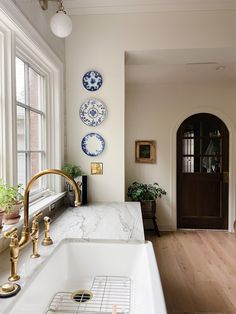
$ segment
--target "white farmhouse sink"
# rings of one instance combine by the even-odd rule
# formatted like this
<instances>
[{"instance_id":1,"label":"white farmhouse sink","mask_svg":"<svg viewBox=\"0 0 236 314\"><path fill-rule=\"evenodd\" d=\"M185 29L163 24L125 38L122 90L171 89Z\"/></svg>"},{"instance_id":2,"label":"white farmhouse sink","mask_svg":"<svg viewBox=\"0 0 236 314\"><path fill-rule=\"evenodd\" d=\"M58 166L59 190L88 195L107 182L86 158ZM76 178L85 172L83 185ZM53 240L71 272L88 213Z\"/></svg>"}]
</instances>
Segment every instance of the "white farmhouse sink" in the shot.
<instances>
[{"instance_id":1,"label":"white farmhouse sink","mask_svg":"<svg viewBox=\"0 0 236 314\"><path fill-rule=\"evenodd\" d=\"M31 279L29 283L24 286L19 294L15 297L14 304L9 310L8 314L40 314L47 313L47 308L51 301L54 295L60 291L71 292L82 289L90 290L93 284L94 278L98 276L113 276L113 278L119 278L122 276L130 279L130 307L129 314L166 314L165 304L159 275L151 242L141 243L128 243L105 241L88 242L72 239L64 239ZM88 313L112 313L112 304L111 310L106 312L77 312L85 314Z\"/></svg>"}]
</instances>

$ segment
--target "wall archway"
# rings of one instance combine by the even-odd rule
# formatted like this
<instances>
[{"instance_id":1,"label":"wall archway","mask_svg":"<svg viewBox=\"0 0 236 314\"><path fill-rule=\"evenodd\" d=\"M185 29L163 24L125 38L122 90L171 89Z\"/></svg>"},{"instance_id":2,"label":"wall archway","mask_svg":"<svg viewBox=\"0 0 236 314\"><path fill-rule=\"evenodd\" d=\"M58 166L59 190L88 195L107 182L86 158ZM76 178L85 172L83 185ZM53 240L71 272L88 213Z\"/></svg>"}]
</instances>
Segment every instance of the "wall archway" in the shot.
<instances>
[{"instance_id":1,"label":"wall archway","mask_svg":"<svg viewBox=\"0 0 236 314\"><path fill-rule=\"evenodd\" d=\"M172 222L172 229L177 231L177 170L176 153L177 143L176 145L177 137L176 139L177 132L182 122L189 117L195 114L202 113L207 113L215 115L223 121L227 127L229 132L229 194L228 203L229 205L228 230L233 233L233 224L235 220L236 216L235 210L236 206L235 194L236 182L235 178L236 176L236 168L234 164L234 160L236 159L236 152L235 148L236 144L236 130L230 118L222 112L213 108L200 107L184 112L180 115L172 129L171 148L171 200Z\"/></svg>"}]
</instances>

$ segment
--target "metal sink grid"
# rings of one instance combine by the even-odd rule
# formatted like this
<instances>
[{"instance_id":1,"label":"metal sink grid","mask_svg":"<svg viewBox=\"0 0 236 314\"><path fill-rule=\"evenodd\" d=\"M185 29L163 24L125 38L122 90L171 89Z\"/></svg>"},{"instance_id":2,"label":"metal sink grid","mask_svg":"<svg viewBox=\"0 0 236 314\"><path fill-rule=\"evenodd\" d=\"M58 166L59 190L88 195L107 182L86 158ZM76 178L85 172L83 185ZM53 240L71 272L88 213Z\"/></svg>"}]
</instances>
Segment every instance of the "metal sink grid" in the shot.
<instances>
[{"instance_id":1,"label":"metal sink grid","mask_svg":"<svg viewBox=\"0 0 236 314\"><path fill-rule=\"evenodd\" d=\"M73 295L77 292L58 292L54 295L49 304L45 313L46 314L58 313L71 314L114 314L114 304L116 308L115 314L130 314L131 292L131 280L129 277L115 276L96 276L93 281L92 287L89 291L91 292L91 298L87 298L88 290L84 290L84 297L81 288L78 292L82 295L76 301L76 303L73 299Z\"/></svg>"}]
</instances>

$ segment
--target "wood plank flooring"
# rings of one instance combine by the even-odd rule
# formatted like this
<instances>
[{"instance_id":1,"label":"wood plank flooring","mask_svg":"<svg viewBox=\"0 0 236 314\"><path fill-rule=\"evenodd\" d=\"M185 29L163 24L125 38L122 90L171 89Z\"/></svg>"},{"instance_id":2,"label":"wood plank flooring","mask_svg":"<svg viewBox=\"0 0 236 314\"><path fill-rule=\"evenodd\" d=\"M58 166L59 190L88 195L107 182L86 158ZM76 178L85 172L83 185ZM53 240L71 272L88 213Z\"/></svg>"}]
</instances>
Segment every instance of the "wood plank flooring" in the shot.
<instances>
[{"instance_id":1,"label":"wood plank flooring","mask_svg":"<svg viewBox=\"0 0 236 314\"><path fill-rule=\"evenodd\" d=\"M152 241L154 248L157 260L162 282L168 313L185 313L206 313L210 314L229 313L236 314L236 239L235 235L227 232L209 231L177 231L179 232L163 233L159 239L156 235L147 234L146 239Z\"/></svg>"}]
</instances>

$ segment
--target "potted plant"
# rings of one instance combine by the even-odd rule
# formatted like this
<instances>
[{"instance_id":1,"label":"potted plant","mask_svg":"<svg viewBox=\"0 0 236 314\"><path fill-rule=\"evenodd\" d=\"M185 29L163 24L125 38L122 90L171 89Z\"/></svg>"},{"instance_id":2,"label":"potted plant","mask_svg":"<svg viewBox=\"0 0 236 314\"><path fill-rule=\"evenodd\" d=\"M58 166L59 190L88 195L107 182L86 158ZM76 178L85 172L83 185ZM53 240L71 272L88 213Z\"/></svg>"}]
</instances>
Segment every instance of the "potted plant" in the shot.
<instances>
[{"instance_id":1,"label":"potted plant","mask_svg":"<svg viewBox=\"0 0 236 314\"><path fill-rule=\"evenodd\" d=\"M12 186L9 185L1 181L0 184L0 208L4 213L3 218L3 222L6 224L13 224L18 222L20 218L19 212L22 205L23 196L21 192L22 185Z\"/></svg>"},{"instance_id":2,"label":"potted plant","mask_svg":"<svg viewBox=\"0 0 236 314\"><path fill-rule=\"evenodd\" d=\"M74 179L77 178L77 177L82 175L82 171L80 167L76 165L69 163L65 163L62 168L63 171L73 177Z\"/></svg>"},{"instance_id":3,"label":"potted plant","mask_svg":"<svg viewBox=\"0 0 236 314\"><path fill-rule=\"evenodd\" d=\"M152 219L154 226L155 229L158 235L159 236L160 236L158 228L156 221L156 199L162 197L162 195L166 195L166 191L160 187L158 183L148 184L141 183L137 182L133 182L128 188L128 197L133 201L137 201L141 203L141 205L142 215L144 219Z\"/></svg>"},{"instance_id":4,"label":"potted plant","mask_svg":"<svg viewBox=\"0 0 236 314\"><path fill-rule=\"evenodd\" d=\"M133 182L128 188L128 197L133 201L152 201L157 199L159 197L160 199L162 195L166 195L166 191L160 187L158 183L150 184L145 184L137 182Z\"/></svg>"},{"instance_id":5,"label":"potted plant","mask_svg":"<svg viewBox=\"0 0 236 314\"><path fill-rule=\"evenodd\" d=\"M87 202L87 176L83 175L83 173L80 167L74 164L70 163L65 163L62 168L63 171L73 177L73 178L77 183L81 191L81 196L82 202L83 204ZM74 206L75 196L72 186L67 182L66 181L66 186L68 202L71 205L69 206ZM78 177L82 177L82 179L81 180L77 180Z\"/></svg>"}]
</instances>

